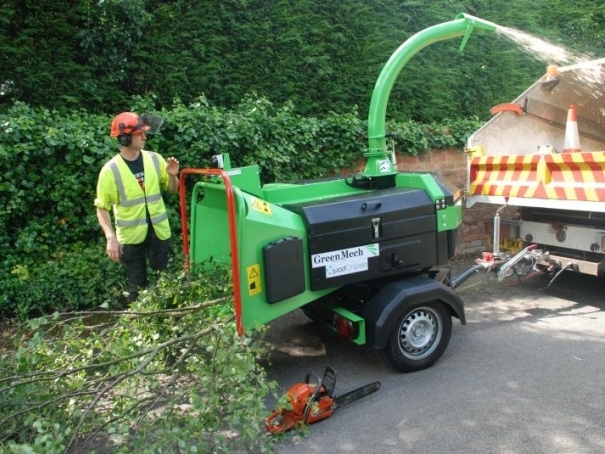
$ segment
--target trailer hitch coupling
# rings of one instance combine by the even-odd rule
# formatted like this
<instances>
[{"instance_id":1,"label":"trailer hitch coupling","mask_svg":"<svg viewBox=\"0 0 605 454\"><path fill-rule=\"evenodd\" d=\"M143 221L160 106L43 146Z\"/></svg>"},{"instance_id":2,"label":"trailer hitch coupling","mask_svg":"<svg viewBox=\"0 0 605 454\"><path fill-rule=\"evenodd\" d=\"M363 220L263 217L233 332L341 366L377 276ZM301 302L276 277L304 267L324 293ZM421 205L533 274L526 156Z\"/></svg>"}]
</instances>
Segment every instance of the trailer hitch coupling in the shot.
<instances>
[{"instance_id":1,"label":"trailer hitch coupling","mask_svg":"<svg viewBox=\"0 0 605 454\"><path fill-rule=\"evenodd\" d=\"M524 259L528 252L536 248L537 246L536 244L532 244L523 249L507 261L501 266L499 268L497 272L498 281L501 282L504 278L508 277L512 274L514 266Z\"/></svg>"}]
</instances>

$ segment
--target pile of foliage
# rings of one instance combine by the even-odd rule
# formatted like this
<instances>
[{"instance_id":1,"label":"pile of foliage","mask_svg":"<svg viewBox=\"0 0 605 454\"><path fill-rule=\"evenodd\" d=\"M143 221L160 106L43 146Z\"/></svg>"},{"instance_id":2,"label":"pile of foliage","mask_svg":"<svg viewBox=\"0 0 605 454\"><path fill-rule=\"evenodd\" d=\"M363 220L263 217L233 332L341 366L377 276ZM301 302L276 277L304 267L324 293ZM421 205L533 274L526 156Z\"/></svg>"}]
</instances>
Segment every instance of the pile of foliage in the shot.
<instances>
[{"instance_id":1,"label":"pile of foliage","mask_svg":"<svg viewBox=\"0 0 605 454\"><path fill-rule=\"evenodd\" d=\"M126 311L101 310L58 314L32 319L14 333L13 344L0 358L0 447L15 453L65 453L92 452L96 449L117 453L196 452L266 452L272 444L261 422L266 415L264 398L276 390L276 384L268 380L261 364L268 354L260 330L238 337L232 315L231 289L226 272L217 271L196 275L165 275Z\"/></svg>"}]
</instances>

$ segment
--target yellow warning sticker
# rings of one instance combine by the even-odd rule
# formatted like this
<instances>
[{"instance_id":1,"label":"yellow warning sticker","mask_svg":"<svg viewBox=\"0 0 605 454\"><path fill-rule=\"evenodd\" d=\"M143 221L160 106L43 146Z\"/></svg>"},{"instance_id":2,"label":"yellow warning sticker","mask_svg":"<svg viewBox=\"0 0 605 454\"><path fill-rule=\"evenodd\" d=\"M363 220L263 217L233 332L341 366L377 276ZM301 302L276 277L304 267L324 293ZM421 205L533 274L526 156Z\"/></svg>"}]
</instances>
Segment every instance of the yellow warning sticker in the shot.
<instances>
[{"instance_id":1,"label":"yellow warning sticker","mask_svg":"<svg viewBox=\"0 0 605 454\"><path fill-rule=\"evenodd\" d=\"M256 295L262 291L260 275L260 264L256 264L246 267L247 275L248 291L250 296Z\"/></svg>"},{"instance_id":2,"label":"yellow warning sticker","mask_svg":"<svg viewBox=\"0 0 605 454\"><path fill-rule=\"evenodd\" d=\"M270 216L272 215L271 211L271 207L269 203L260 199L253 197L251 197L252 204L252 208L255 210L260 212L266 215Z\"/></svg>"}]
</instances>

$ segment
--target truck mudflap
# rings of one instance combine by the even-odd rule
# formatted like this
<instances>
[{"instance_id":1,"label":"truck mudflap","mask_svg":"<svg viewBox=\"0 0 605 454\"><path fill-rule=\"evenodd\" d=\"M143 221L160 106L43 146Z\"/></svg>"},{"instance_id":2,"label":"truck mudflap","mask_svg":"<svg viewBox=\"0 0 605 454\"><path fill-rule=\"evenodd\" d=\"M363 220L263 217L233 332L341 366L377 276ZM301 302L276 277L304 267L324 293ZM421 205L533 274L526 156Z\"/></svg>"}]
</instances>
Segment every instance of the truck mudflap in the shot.
<instances>
[{"instance_id":1,"label":"truck mudflap","mask_svg":"<svg viewBox=\"0 0 605 454\"><path fill-rule=\"evenodd\" d=\"M450 288L444 284L424 275L420 275L388 283L373 297L364 310L363 317L366 321L366 344L382 350L386 347L390 334L395 326L398 318L406 309L416 305L438 301L445 306L451 315L459 319L462 325L466 324L463 300Z\"/></svg>"}]
</instances>

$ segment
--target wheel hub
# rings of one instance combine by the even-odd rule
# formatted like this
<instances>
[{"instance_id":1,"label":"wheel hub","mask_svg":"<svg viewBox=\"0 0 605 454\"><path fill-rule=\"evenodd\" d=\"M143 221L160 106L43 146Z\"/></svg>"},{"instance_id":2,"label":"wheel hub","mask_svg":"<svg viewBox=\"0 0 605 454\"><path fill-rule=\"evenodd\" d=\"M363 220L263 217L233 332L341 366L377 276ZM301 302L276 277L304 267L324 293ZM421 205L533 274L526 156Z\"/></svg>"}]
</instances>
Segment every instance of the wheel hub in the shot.
<instances>
[{"instance_id":1,"label":"wheel hub","mask_svg":"<svg viewBox=\"0 0 605 454\"><path fill-rule=\"evenodd\" d=\"M436 341L438 337L438 328L439 324L436 314L425 308L421 308L409 314L402 322L400 332L400 346L403 352L408 356L418 357L428 354L433 346L436 345Z\"/></svg>"}]
</instances>

